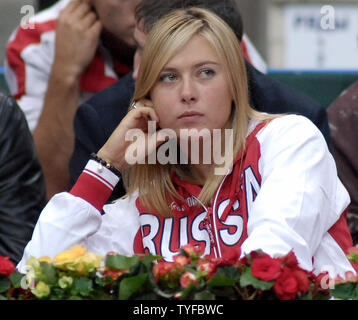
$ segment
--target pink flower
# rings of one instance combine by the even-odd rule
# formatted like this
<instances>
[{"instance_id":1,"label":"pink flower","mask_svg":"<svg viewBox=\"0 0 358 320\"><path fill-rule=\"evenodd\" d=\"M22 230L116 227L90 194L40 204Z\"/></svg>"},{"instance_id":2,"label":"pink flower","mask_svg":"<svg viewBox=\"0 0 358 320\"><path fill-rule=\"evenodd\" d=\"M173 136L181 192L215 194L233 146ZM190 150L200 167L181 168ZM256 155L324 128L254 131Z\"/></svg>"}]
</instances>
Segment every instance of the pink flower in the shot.
<instances>
[{"instance_id":1,"label":"pink flower","mask_svg":"<svg viewBox=\"0 0 358 320\"><path fill-rule=\"evenodd\" d=\"M180 278L180 285L184 288L186 288L192 283L196 285L198 282L194 274L189 272L185 272Z\"/></svg>"},{"instance_id":2,"label":"pink flower","mask_svg":"<svg viewBox=\"0 0 358 320\"><path fill-rule=\"evenodd\" d=\"M203 254L204 250L199 246L195 246L191 244L188 244L181 247L181 249L185 251L188 255L190 257L199 257Z\"/></svg>"},{"instance_id":3,"label":"pink flower","mask_svg":"<svg viewBox=\"0 0 358 320\"><path fill-rule=\"evenodd\" d=\"M153 273L156 279L166 275L167 274L172 270L177 268L176 267L175 264L170 262L160 262L153 265Z\"/></svg>"},{"instance_id":4,"label":"pink flower","mask_svg":"<svg viewBox=\"0 0 358 320\"><path fill-rule=\"evenodd\" d=\"M346 282L357 282L358 278L357 274L352 273L354 272L348 271L345 274L345 278Z\"/></svg>"},{"instance_id":5,"label":"pink flower","mask_svg":"<svg viewBox=\"0 0 358 320\"><path fill-rule=\"evenodd\" d=\"M173 257L173 260L176 266L183 267L191 262L191 259L181 255L177 255Z\"/></svg>"},{"instance_id":6,"label":"pink flower","mask_svg":"<svg viewBox=\"0 0 358 320\"><path fill-rule=\"evenodd\" d=\"M106 269L103 274L105 275L103 276L108 276L112 278L113 280L114 281L115 281L122 275L126 273L129 273L129 270L116 270Z\"/></svg>"},{"instance_id":7,"label":"pink flower","mask_svg":"<svg viewBox=\"0 0 358 320\"><path fill-rule=\"evenodd\" d=\"M210 261L202 260L198 262L197 269L198 270L203 272L206 273L209 278L213 276L216 272L217 268L217 264Z\"/></svg>"}]
</instances>

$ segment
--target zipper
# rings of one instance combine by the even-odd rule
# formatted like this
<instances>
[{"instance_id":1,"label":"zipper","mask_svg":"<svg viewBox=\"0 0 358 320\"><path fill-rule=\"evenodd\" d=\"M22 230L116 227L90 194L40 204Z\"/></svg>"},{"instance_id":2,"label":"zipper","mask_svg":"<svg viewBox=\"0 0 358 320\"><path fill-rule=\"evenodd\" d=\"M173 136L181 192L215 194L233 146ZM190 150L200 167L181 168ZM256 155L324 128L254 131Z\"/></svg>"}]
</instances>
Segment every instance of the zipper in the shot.
<instances>
[{"instance_id":1,"label":"zipper","mask_svg":"<svg viewBox=\"0 0 358 320\"><path fill-rule=\"evenodd\" d=\"M210 241L210 245L213 249L215 246L215 240L214 235L212 229L213 229L212 226L210 217L212 214L212 208L208 207L206 215L203 221L204 223L204 225L209 235Z\"/></svg>"},{"instance_id":2,"label":"zipper","mask_svg":"<svg viewBox=\"0 0 358 320\"><path fill-rule=\"evenodd\" d=\"M204 209L206 212L206 214L203 220L204 226L207 231L209 236L210 246L213 250L215 257L217 258L218 256L216 248L216 244L214 235L211 221L210 216L212 215L212 211L213 212L211 207L207 208L197 197L193 195L193 196L200 204Z\"/></svg>"},{"instance_id":3,"label":"zipper","mask_svg":"<svg viewBox=\"0 0 358 320\"><path fill-rule=\"evenodd\" d=\"M223 184L224 183L226 179L229 174L228 172L223 179L216 193L213 205L213 208L214 210L217 205L217 202L218 196ZM213 216L213 221L214 225L213 229L215 233L216 239L218 239L218 237L216 225L216 217ZM219 241L217 244L218 254L221 259L222 256L220 246L220 245ZM230 173L230 170L229 171Z\"/></svg>"},{"instance_id":4,"label":"zipper","mask_svg":"<svg viewBox=\"0 0 358 320\"><path fill-rule=\"evenodd\" d=\"M209 235L211 249L212 247L216 257L222 257L219 243L215 241L215 235L217 240L218 238L216 227L215 218L213 214L213 207L214 209L217 201L218 195L226 178L229 174L230 173L227 173L224 178L216 192L214 202L212 207L207 208L197 197L193 196L201 205L205 210L206 211L206 215L203 221L205 227ZM212 225L211 220L211 215L213 218L214 226Z\"/></svg>"}]
</instances>

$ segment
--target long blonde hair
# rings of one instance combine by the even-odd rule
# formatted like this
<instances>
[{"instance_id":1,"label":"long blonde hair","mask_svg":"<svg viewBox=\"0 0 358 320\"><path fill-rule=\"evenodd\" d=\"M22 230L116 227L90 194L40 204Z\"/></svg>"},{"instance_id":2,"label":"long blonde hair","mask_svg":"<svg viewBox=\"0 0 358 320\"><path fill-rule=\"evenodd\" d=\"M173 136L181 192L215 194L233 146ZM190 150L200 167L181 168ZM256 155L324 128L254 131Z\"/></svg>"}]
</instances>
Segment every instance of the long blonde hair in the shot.
<instances>
[{"instance_id":1,"label":"long blonde hair","mask_svg":"<svg viewBox=\"0 0 358 320\"><path fill-rule=\"evenodd\" d=\"M217 15L208 10L199 8L175 10L159 20L148 35L143 53L134 95L133 102L145 98L150 98L150 91L156 83L162 70L172 57L196 35L201 35L215 48L228 76L233 100L233 109L231 115L231 128L233 129L234 155L245 148L245 143L249 119L264 120L273 118L272 116L264 115L252 109L249 104L247 75L241 49L236 36L229 26ZM185 179L190 180L190 171L188 166L182 165L164 165L158 164L150 164L134 165L123 173L124 184L128 194L138 191L141 202L149 209L154 210L165 217L170 216L170 209L168 203L169 196L175 199L181 199L171 180L171 174L174 169L178 175ZM213 174L205 183L199 196L199 200L205 204L209 204L223 177L223 176Z\"/></svg>"}]
</instances>

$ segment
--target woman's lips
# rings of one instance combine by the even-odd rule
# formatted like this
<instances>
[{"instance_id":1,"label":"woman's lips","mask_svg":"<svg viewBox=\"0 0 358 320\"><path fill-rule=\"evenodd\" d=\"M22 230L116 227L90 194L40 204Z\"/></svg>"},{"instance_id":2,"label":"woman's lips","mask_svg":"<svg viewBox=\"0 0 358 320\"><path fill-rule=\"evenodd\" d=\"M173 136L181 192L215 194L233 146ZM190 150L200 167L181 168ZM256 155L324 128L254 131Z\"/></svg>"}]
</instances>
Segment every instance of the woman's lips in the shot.
<instances>
[{"instance_id":1,"label":"woman's lips","mask_svg":"<svg viewBox=\"0 0 358 320\"><path fill-rule=\"evenodd\" d=\"M204 114L198 113L200 112L196 112L190 111L192 112L185 112L178 117L178 119L189 118L199 117L203 115Z\"/></svg>"}]
</instances>

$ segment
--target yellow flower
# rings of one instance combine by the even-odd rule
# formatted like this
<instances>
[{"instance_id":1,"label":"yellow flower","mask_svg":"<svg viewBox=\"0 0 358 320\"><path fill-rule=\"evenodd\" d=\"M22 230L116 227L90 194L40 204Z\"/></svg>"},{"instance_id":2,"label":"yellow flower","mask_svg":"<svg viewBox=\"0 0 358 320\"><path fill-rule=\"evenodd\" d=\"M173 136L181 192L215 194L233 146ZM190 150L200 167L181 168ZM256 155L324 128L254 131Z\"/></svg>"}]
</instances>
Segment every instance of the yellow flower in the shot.
<instances>
[{"instance_id":1,"label":"yellow flower","mask_svg":"<svg viewBox=\"0 0 358 320\"><path fill-rule=\"evenodd\" d=\"M75 245L73 246L67 250L63 251L55 256L54 260L53 261L55 265L58 264L60 264L72 261L82 256L87 252L86 248L82 245Z\"/></svg>"},{"instance_id":2,"label":"yellow flower","mask_svg":"<svg viewBox=\"0 0 358 320\"><path fill-rule=\"evenodd\" d=\"M60 253L55 257L53 261L53 265L58 268L64 270L73 271L80 275L86 275L91 272L97 269L100 265L101 261L103 257L100 255L93 253L88 253L85 247L81 245L75 245L69 249L64 251Z\"/></svg>"},{"instance_id":3,"label":"yellow flower","mask_svg":"<svg viewBox=\"0 0 358 320\"><path fill-rule=\"evenodd\" d=\"M36 286L35 288L30 291L38 298L43 298L47 297L50 293L50 288L47 284L42 281L40 281Z\"/></svg>"},{"instance_id":4,"label":"yellow flower","mask_svg":"<svg viewBox=\"0 0 358 320\"><path fill-rule=\"evenodd\" d=\"M34 257L32 256L26 261L26 265L33 268L33 270L39 270L40 266L40 265L39 261Z\"/></svg>"},{"instance_id":5,"label":"yellow flower","mask_svg":"<svg viewBox=\"0 0 358 320\"><path fill-rule=\"evenodd\" d=\"M42 256L44 257L40 257L38 260L39 262L43 262L52 263L52 262L51 258L47 256Z\"/></svg>"},{"instance_id":6,"label":"yellow flower","mask_svg":"<svg viewBox=\"0 0 358 320\"><path fill-rule=\"evenodd\" d=\"M80 258L79 260L83 263L89 265L93 265L95 269L99 267L103 257L101 255L93 253L87 253L87 254Z\"/></svg>"},{"instance_id":7,"label":"yellow flower","mask_svg":"<svg viewBox=\"0 0 358 320\"><path fill-rule=\"evenodd\" d=\"M92 253L88 253L83 256L76 259L72 262L67 264L66 267L67 270L75 271L78 275L86 275L91 272L99 268L102 259L102 255Z\"/></svg>"},{"instance_id":8,"label":"yellow flower","mask_svg":"<svg viewBox=\"0 0 358 320\"><path fill-rule=\"evenodd\" d=\"M59 286L63 289L67 289L66 288L71 286L73 282L73 278L71 277L66 276L62 276L59 280L58 282Z\"/></svg>"}]
</instances>

